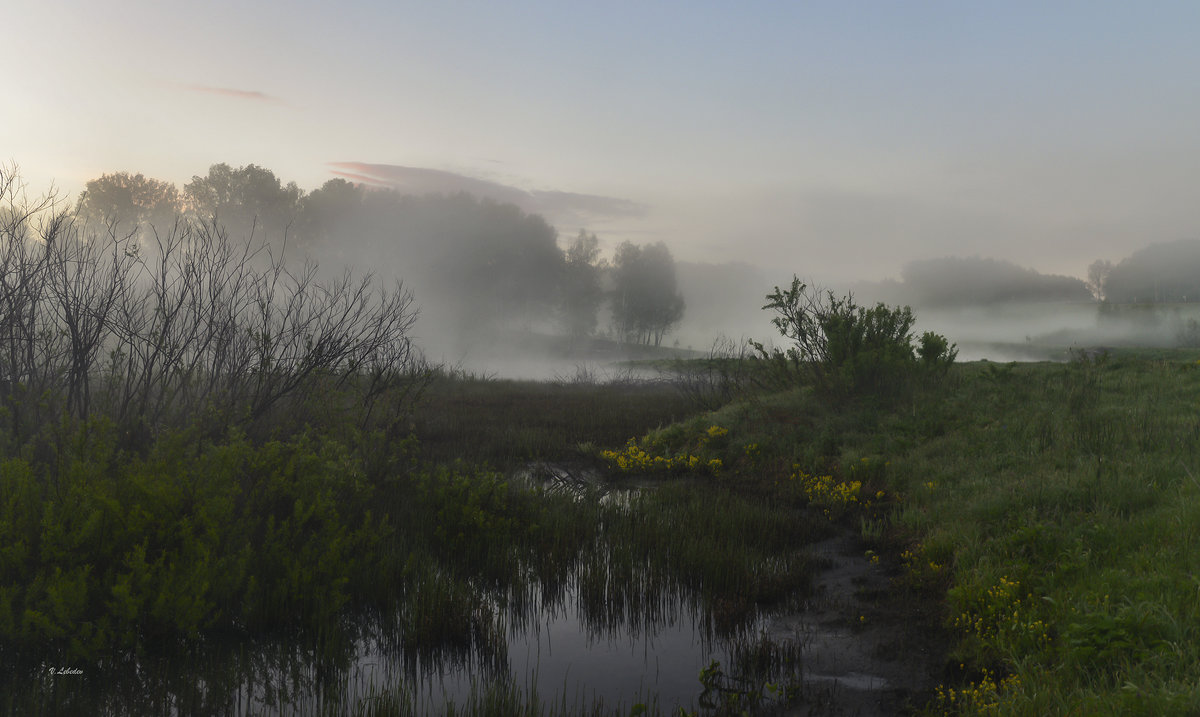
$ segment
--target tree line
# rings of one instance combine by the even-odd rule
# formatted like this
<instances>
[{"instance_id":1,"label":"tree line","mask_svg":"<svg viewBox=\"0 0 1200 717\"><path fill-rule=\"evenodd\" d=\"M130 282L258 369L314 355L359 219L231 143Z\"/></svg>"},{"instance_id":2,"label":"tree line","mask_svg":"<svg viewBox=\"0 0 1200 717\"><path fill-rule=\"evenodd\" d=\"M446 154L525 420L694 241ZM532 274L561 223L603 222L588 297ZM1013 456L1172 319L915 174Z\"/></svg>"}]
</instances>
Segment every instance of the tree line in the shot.
<instances>
[{"instance_id":1,"label":"tree line","mask_svg":"<svg viewBox=\"0 0 1200 717\"><path fill-rule=\"evenodd\" d=\"M1200 239L1183 239L1149 245L1118 262L1098 260L1089 265L1086 280L1067 276L1045 274L1002 260L977 257L948 257L910 262L903 267L900 279L857 284L857 293L892 302L932 308L988 305L1012 302L1106 302L1114 304L1150 304L1200 302Z\"/></svg>"},{"instance_id":2,"label":"tree line","mask_svg":"<svg viewBox=\"0 0 1200 717\"><path fill-rule=\"evenodd\" d=\"M641 245L623 242L609 259L602 258L597 235L583 231L560 247L557 231L540 216L523 212L519 207L463 194L415 196L334 179L307 193L292 182L284 183L272 171L252 164L237 168L218 163L182 186L128 172L109 173L88 182L75 207L79 220L117 232L129 232L144 242L181 222L219 225L232 236L253 237L263 242L274 256L317 257L323 265L365 265L377 272L402 277L421 299L422 313L463 333L511 329L549 328L576 341L598 334L604 325L618 341L658 345L683 316L684 308L672 255L663 242Z\"/></svg>"},{"instance_id":3,"label":"tree line","mask_svg":"<svg viewBox=\"0 0 1200 717\"><path fill-rule=\"evenodd\" d=\"M1011 302L1086 302L1092 300L1088 288L1082 280L1072 277L1045 274L1002 260L974 257L948 257L908 262L902 269L900 281L891 280L860 284L857 288L858 293L889 302L929 308L980 306Z\"/></svg>"},{"instance_id":4,"label":"tree line","mask_svg":"<svg viewBox=\"0 0 1200 717\"><path fill-rule=\"evenodd\" d=\"M1182 239L1176 241L1153 244L1135 252L1116 264L1106 260L1097 260L1088 267L1088 284L1098 300L1114 303L1183 303L1200 301L1200 239Z\"/></svg>"}]
</instances>

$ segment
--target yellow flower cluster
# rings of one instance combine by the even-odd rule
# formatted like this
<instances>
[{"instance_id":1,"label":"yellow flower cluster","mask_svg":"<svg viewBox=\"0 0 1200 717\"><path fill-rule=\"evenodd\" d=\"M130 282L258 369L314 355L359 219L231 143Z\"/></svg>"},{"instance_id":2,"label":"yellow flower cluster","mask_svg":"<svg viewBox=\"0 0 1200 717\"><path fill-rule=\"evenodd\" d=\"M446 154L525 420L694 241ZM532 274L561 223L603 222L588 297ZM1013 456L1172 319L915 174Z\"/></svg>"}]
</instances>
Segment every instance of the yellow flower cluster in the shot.
<instances>
[{"instance_id":1,"label":"yellow flower cluster","mask_svg":"<svg viewBox=\"0 0 1200 717\"><path fill-rule=\"evenodd\" d=\"M946 714L977 714L997 711L1003 702L1003 692L1019 686L1020 682L1016 674L997 680L995 674L985 668L979 682L971 681L963 688L957 689L940 686L936 689L935 708Z\"/></svg>"},{"instance_id":2,"label":"yellow flower cluster","mask_svg":"<svg viewBox=\"0 0 1200 717\"><path fill-rule=\"evenodd\" d=\"M642 449L635 439L630 439L622 450L602 450L600 457L622 473L653 473L695 471L701 467L716 476L724 466L720 460L715 458L705 462L697 455L685 453L669 456L651 454Z\"/></svg>"},{"instance_id":3,"label":"yellow flower cluster","mask_svg":"<svg viewBox=\"0 0 1200 717\"><path fill-rule=\"evenodd\" d=\"M936 561L931 559L927 559L923 546L918 545L915 550L905 550L901 555L901 560L908 571L914 575L918 575L926 571L930 573L937 573L944 569L945 565Z\"/></svg>"},{"instance_id":4,"label":"yellow flower cluster","mask_svg":"<svg viewBox=\"0 0 1200 717\"><path fill-rule=\"evenodd\" d=\"M1035 604L1033 595L1027 592L1023 594L1019 582L1001 576L998 584L988 588L984 593L976 597L961 614L953 620L954 627L974 635L983 640L993 640L998 639L1042 646L1050 643L1049 626L1042 620L1034 618L1032 614Z\"/></svg>"},{"instance_id":5,"label":"yellow flower cluster","mask_svg":"<svg viewBox=\"0 0 1200 717\"><path fill-rule=\"evenodd\" d=\"M820 507L826 516L832 518L842 514L849 506L860 502L861 482L856 480L847 482L836 480L831 475L817 476L811 475L799 470L797 466L793 466L795 472L789 477L793 481L797 481L811 503Z\"/></svg>"},{"instance_id":6,"label":"yellow flower cluster","mask_svg":"<svg viewBox=\"0 0 1200 717\"><path fill-rule=\"evenodd\" d=\"M726 436L729 430L717 425L714 425L707 429L706 434L709 440L714 440Z\"/></svg>"}]
</instances>

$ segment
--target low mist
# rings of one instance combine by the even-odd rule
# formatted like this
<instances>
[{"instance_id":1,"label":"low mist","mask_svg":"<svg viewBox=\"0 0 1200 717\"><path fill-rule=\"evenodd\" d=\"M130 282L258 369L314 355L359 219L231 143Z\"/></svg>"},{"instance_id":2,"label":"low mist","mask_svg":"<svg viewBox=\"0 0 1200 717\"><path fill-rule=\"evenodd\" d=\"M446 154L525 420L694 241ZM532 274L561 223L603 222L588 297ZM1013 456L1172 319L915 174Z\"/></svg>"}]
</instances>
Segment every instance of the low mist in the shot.
<instances>
[{"instance_id":1,"label":"low mist","mask_svg":"<svg viewBox=\"0 0 1200 717\"><path fill-rule=\"evenodd\" d=\"M517 203L521 196L481 197L464 191L416 194L339 177L308 193L261 167L217 164L182 187L128 172L105 175L88 183L75 206L79 221L104 231L134 231L143 243L152 242L176 221L209 223L256 246L262 258L279 259L294 272L315 261L324 280L370 274L377 292L401 287L413 293L419 314L409 336L429 361L470 373L492 377L572 380L627 375L626 360L708 355L716 346L744 346L749 338L769 342L777 336L763 305L773 286L785 285L803 269L771 265L771 257L748 257L743 262L703 263L677 259L666 241L615 243L584 228L568 234ZM824 288L839 295L850 294L860 303L913 306L919 331L932 330L958 343L960 360L986 359L996 361L1062 359L1069 349L1127 345L1173 346L1197 344L1197 303L1200 293L1200 241L1154 244L1120 261L1094 260L1086 278L1044 274L1009 262L977 256L914 261L900 268L898 279ZM556 196L538 201L568 202L583 219L582 207L617 206L603 197Z\"/></svg>"}]
</instances>

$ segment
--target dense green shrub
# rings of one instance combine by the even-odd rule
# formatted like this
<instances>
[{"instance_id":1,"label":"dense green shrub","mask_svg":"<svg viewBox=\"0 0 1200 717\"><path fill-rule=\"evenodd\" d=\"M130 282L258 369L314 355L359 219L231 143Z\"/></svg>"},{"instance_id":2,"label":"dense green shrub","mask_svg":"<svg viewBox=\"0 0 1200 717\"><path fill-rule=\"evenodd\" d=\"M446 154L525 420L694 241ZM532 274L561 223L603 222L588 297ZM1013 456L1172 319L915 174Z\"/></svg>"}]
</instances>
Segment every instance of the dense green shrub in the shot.
<instances>
[{"instance_id":1,"label":"dense green shrub","mask_svg":"<svg viewBox=\"0 0 1200 717\"><path fill-rule=\"evenodd\" d=\"M912 331L915 319L909 307L889 307L881 303L870 308L857 305L852 296L841 297L811 289L794 276L790 289L775 288L764 307L777 313L771 322L792 345L785 351L751 341L758 355L788 380L810 380L820 391L834 395L862 395L891 396L900 393L921 374L936 375L944 373L957 354L955 347L939 334L926 332L914 349Z\"/></svg>"},{"instance_id":2,"label":"dense green shrub","mask_svg":"<svg viewBox=\"0 0 1200 717\"><path fill-rule=\"evenodd\" d=\"M145 458L115 451L116 434L108 422L94 421L79 427L57 457L58 467L50 471L23 457L0 461L0 608L0 641L19 648L61 648L80 658L111 647L135 647L147 640L194 635L205 629L252 629L298 623L312 625L327 623L350 600L350 586L377 581L379 550L391 527L372 513L374 487L364 479L351 452L340 443L307 437L255 446L236 433L221 445L202 444L176 433L158 442Z\"/></svg>"},{"instance_id":3,"label":"dense green shrub","mask_svg":"<svg viewBox=\"0 0 1200 717\"><path fill-rule=\"evenodd\" d=\"M945 374L957 356L957 349L955 345L949 343L946 337L926 330L921 336L916 350L922 365L932 374Z\"/></svg>"},{"instance_id":4,"label":"dense green shrub","mask_svg":"<svg viewBox=\"0 0 1200 717\"><path fill-rule=\"evenodd\" d=\"M458 610L426 610L433 586L469 606L507 594L512 581L554 576L596 540L600 526L597 512L570 494L554 494L494 472L463 466L427 466L414 463L415 440L388 441L378 432L340 440L310 432L257 444L235 428L215 442L199 429L166 433L142 454L120 449L120 431L106 418L79 423L65 418L0 463L0 655L85 660L181 643L214 631L244 635L297 627L316 637L339 629L348 610L373 608L419 618L421 629L405 635L405 641L455 633ZM478 635L491 618L479 612Z\"/></svg>"}]
</instances>

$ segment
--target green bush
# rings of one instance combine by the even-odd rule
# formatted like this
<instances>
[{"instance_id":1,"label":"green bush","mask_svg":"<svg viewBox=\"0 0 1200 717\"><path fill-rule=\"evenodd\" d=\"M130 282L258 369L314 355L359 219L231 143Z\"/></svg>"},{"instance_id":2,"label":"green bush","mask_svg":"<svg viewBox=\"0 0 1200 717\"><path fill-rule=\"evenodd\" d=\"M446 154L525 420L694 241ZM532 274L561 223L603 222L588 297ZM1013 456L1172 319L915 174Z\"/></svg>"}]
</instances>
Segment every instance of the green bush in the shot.
<instances>
[{"instance_id":1,"label":"green bush","mask_svg":"<svg viewBox=\"0 0 1200 717\"><path fill-rule=\"evenodd\" d=\"M927 331L921 335L917 351L922 366L932 373L943 374L947 372L957 356L957 348L942 335Z\"/></svg>"},{"instance_id":2,"label":"green bush","mask_svg":"<svg viewBox=\"0 0 1200 717\"><path fill-rule=\"evenodd\" d=\"M912 330L915 320L909 307L889 307L882 303L870 308L857 305L852 296L841 297L811 289L794 276L790 289L775 288L764 307L777 313L771 322L792 345L785 351L775 348L768 349L758 342L750 342L760 357L789 380L811 381L822 393L843 396L860 395L893 396L903 391L920 375L934 376L943 374L957 355L955 347L939 334L925 332L914 349Z\"/></svg>"},{"instance_id":3,"label":"green bush","mask_svg":"<svg viewBox=\"0 0 1200 717\"><path fill-rule=\"evenodd\" d=\"M110 648L131 648L164 638L194 636L207 629L258 629L292 624L325 625L349 602L352 586L364 588L380 581L378 556L391 527L372 513L375 487L364 480L351 450L334 441L306 437L254 446L241 434L230 435L222 445L200 444L179 433L160 440L145 457L114 451L117 434L107 420L81 424L62 444L51 468L17 457L0 462L0 594L0 642L23 650L61 649L84 660Z\"/></svg>"}]
</instances>

